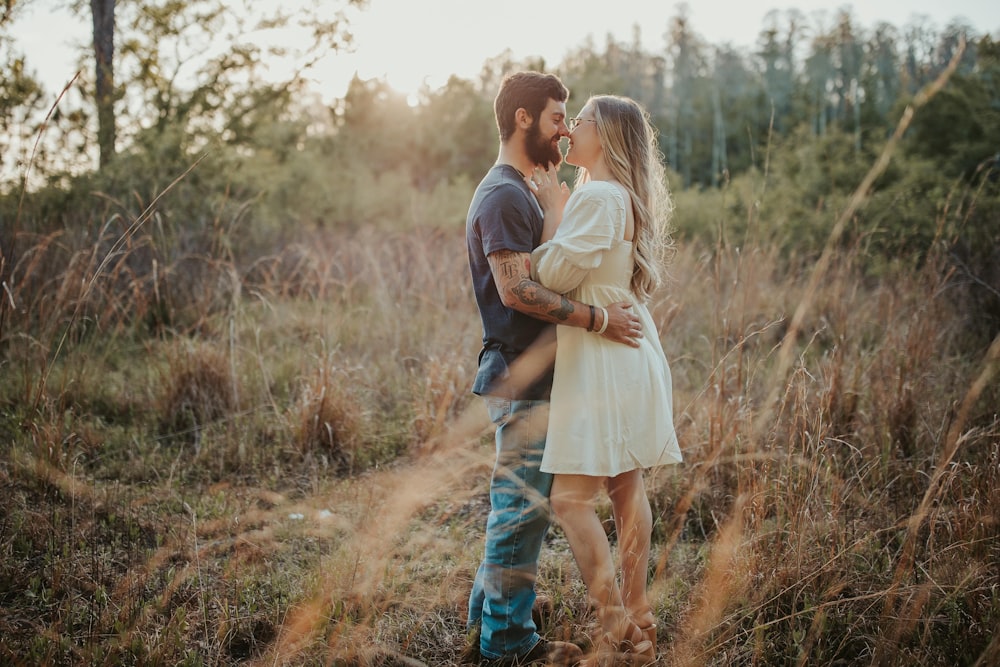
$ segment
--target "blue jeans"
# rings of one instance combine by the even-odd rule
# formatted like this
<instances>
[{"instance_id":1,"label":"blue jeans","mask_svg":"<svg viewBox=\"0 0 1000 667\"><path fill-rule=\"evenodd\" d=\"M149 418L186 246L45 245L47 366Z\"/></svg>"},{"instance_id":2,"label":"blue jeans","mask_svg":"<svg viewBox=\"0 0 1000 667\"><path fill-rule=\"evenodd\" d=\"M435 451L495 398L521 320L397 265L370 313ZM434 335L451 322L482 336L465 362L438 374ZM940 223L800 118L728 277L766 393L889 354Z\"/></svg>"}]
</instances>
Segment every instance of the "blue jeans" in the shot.
<instances>
[{"instance_id":1,"label":"blue jeans","mask_svg":"<svg viewBox=\"0 0 1000 667\"><path fill-rule=\"evenodd\" d=\"M549 497L553 475L539 471L545 441L549 403L545 401L523 401L486 397L489 416L496 426L496 461L491 481L491 511L487 520L484 558L477 572L470 597L468 625L470 629L481 623L480 653L491 659L526 654L540 639L532 618L538 558L550 520Z\"/></svg>"}]
</instances>

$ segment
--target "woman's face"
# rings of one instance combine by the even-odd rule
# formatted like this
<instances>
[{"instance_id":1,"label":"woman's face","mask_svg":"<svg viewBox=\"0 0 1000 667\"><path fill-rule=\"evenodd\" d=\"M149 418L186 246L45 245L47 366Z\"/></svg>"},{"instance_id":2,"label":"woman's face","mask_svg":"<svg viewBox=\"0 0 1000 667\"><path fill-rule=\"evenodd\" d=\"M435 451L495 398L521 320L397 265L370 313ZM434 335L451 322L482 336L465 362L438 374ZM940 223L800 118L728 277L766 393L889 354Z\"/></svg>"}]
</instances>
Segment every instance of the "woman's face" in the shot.
<instances>
[{"instance_id":1,"label":"woman's face","mask_svg":"<svg viewBox=\"0 0 1000 667\"><path fill-rule=\"evenodd\" d=\"M579 113L577 117L570 120L571 130L569 136L569 147L565 159L567 163L589 170L602 153L593 103L588 103Z\"/></svg>"}]
</instances>

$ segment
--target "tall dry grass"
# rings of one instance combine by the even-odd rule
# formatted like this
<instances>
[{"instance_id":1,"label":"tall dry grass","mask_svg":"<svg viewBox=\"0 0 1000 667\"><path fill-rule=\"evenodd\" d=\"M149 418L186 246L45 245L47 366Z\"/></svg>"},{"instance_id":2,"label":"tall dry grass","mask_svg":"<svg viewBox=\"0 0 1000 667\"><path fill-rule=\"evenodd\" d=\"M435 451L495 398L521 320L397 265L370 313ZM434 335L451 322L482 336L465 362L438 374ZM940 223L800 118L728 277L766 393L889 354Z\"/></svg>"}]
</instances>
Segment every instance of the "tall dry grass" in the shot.
<instances>
[{"instance_id":1,"label":"tall dry grass","mask_svg":"<svg viewBox=\"0 0 1000 667\"><path fill-rule=\"evenodd\" d=\"M468 289L462 232L454 230L390 235L318 236L242 267L231 259L175 260L151 237L132 239L99 276L100 244L75 248L37 238L12 275L16 310L5 330L2 392L4 448L4 612L0 619L0 656L24 664L186 663L379 664L457 665L464 640L464 604L480 553L492 449L484 413L468 393L478 351L479 323ZM684 465L650 472L648 481L656 518L651 580L663 665L989 664L996 654L999 481L996 352L964 338L966 318L940 251L920 271L885 269L876 281L861 243L836 253L811 297L786 374L778 374L780 350L814 267L749 240L741 246L682 244L670 269L673 279L651 305L674 372L677 422L686 459ZM590 615L568 547L556 527L543 556L539 586L554 602L540 620L546 634L586 643ZM151 327L149 313L191 281L201 294ZM156 276L139 255L157 250Z\"/></svg>"}]
</instances>

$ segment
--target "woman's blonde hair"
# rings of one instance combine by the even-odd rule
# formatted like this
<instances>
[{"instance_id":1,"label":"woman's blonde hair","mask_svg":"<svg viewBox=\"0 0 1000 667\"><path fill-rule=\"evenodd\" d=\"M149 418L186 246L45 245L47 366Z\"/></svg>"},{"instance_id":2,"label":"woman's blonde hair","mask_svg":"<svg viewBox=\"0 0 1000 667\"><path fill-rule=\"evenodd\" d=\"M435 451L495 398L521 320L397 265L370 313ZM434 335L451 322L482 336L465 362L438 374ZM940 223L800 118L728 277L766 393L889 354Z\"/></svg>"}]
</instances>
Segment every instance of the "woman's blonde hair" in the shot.
<instances>
[{"instance_id":1,"label":"woman's blonde hair","mask_svg":"<svg viewBox=\"0 0 1000 667\"><path fill-rule=\"evenodd\" d=\"M663 261L672 244L669 225L673 210L673 206L666 180L665 168L659 147L656 128L652 125L648 112L636 101L627 97L611 95L592 96L587 104L592 104L605 161L613 176L630 194L635 222L633 245L635 252L635 264L630 287L639 299L647 300L660 285ZM577 185L591 180L585 169L579 169L577 176Z\"/></svg>"}]
</instances>

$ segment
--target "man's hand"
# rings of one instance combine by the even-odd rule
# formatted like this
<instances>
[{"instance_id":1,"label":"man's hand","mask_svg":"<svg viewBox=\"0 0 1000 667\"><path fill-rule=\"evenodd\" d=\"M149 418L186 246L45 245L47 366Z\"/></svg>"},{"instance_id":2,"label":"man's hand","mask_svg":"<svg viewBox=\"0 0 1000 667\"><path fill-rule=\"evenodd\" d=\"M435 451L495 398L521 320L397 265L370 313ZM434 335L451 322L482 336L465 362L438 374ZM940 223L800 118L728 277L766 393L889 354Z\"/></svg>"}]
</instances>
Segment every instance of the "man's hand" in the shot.
<instances>
[{"instance_id":1,"label":"man's hand","mask_svg":"<svg viewBox=\"0 0 1000 667\"><path fill-rule=\"evenodd\" d=\"M620 302L611 304L606 307L608 315L608 325L602 336L609 340L625 344L631 347L639 347L638 341L643 335L640 320L634 313L630 302Z\"/></svg>"}]
</instances>

